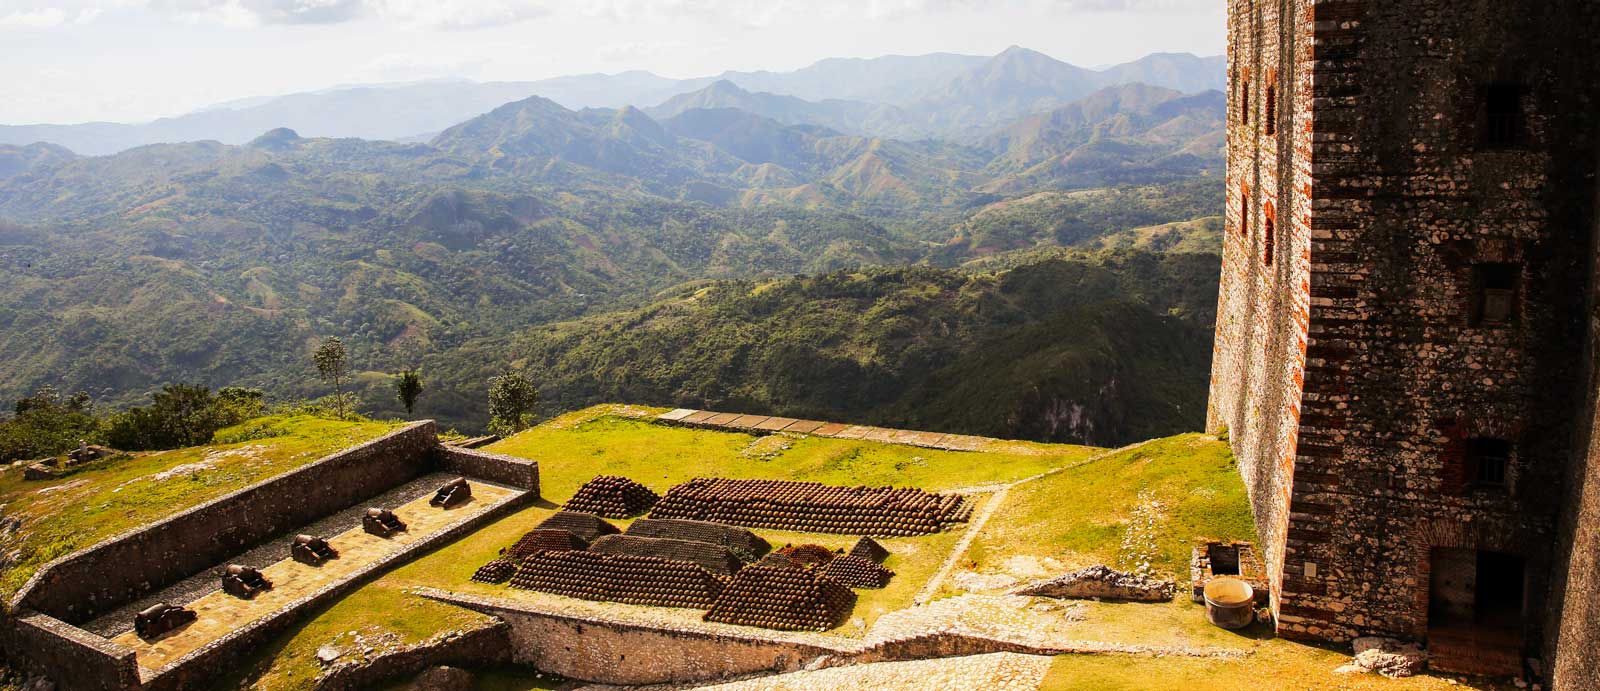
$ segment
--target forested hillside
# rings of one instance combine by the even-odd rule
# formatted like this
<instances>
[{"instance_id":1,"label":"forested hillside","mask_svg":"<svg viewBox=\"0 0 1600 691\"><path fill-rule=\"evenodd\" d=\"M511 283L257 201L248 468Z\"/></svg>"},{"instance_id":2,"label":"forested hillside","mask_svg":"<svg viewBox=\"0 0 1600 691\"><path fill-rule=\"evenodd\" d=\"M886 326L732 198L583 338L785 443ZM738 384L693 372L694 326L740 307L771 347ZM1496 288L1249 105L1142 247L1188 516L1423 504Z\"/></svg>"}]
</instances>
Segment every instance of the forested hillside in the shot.
<instances>
[{"instance_id":1,"label":"forested hillside","mask_svg":"<svg viewBox=\"0 0 1600 691\"><path fill-rule=\"evenodd\" d=\"M494 373L486 364L509 358L516 368L535 373L555 409L572 409L605 400L740 411L1108 446L1202 424L1216 296L1216 255L1132 252L1047 260L998 273L926 268L866 269L770 281L743 280L686 286L647 308L534 328L512 336L472 342L428 360L425 369L441 380L476 382Z\"/></svg>"},{"instance_id":2,"label":"forested hillside","mask_svg":"<svg viewBox=\"0 0 1600 691\"><path fill-rule=\"evenodd\" d=\"M1058 381L1055 373L1189 372L1188 350L1210 322L1189 304L1174 322L1168 297L1135 297L1144 278L1110 280L1068 306L1020 301L997 288L1048 258L1082 259L1071 250L1128 247L1170 252L1215 252L1220 200L1221 100L1138 84L1095 91L1088 99L1043 109L969 141L898 140L779 120L735 107L685 108L660 121L635 108L573 110L539 96L508 103L417 143L303 137L280 127L239 146L202 142L144 146L110 156L82 157L46 144L0 151L0 400L17 400L43 385L90 393L102 406L133 406L167 383L258 386L274 401L327 394L309 366L309 353L324 336L345 338L366 411L397 415L389 375L422 363L429 381L420 412L466 430L482 429L484 381L505 367L525 368L544 388L548 412L605 399L729 406L1064 440L1106 440L1179 428L1133 428L1126 411L1137 404L1171 412L1141 417L1173 425L1193 404L1142 376ZM867 341L796 352L789 325L807 309L831 310L826 321ZM1063 69L1016 52L991 84L967 83L974 99L1001 82L1031 83ZM687 306L717 307L677 320L694 328L676 335L616 328L646 314L677 314ZM736 295L773 290L770 324L752 315L741 327L725 318L756 307ZM668 345L695 368L670 375L651 369ZM995 383L989 404L965 406L975 392L955 393L987 377ZM837 303L829 290L863 291L859 281L882 289ZM1042 338L1057 360L1020 358ZM880 329L893 325L916 332L919 343L901 342ZM745 341L755 323L783 339ZM1095 275L1130 276L1125 266L1097 266ZM899 316L882 323L860 320L885 309ZM628 365L628 352L663 348ZM1091 382L1110 393L1090 398Z\"/></svg>"}]
</instances>

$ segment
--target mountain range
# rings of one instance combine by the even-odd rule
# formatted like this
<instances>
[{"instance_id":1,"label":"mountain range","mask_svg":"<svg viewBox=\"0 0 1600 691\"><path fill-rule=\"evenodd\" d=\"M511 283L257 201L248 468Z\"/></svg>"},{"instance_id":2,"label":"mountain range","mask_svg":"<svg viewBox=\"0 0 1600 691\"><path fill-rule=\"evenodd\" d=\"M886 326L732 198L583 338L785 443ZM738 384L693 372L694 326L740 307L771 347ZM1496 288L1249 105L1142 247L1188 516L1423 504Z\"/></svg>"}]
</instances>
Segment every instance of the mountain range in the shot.
<instances>
[{"instance_id":1,"label":"mountain range","mask_svg":"<svg viewBox=\"0 0 1600 691\"><path fill-rule=\"evenodd\" d=\"M222 104L184 115L138 124L111 123L0 125L0 144L22 145L47 141L82 155L105 155L147 144L213 140L227 144L243 144L271 128L290 128L305 136L424 142L443 130L509 102L539 95L572 110L634 106L656 116L669 116L688 109L731 106L731 99L764 100L768 105L746 109L788 124L818 124L849 134L910 139L928 138L971 139L1015 118L1069 103L1107 86L1141 83L1187 93L1223 88L1224 59L1184 54L1157 54L1101 70L1079 68L1026 48L1014 47L991 57L944 54L825 60L792 72L726 72L711 78L672 79L641 71L569 76L530 82L447 81L384 85L361 85Z\"/></svg>"},{"instance_id":2,"label":"mountain range","mask_svg":"<svg viewBox=\"0 0 1600 691\"><path fill-rule=\"evenodd\" d=\"M1168 320L1173 298L1140 296L1139 281L1173 282L1159 272L1094 284L1092 300L1028 303L1013 322L996 305L1022 305L993 276L1061 258L1089 267L1110 261L1081 256L1108 246L1183 253L1214 251L1221 209L1222 95L1132 83L1098 88L1079 98L950 138L901 138L861 132L857 100L814 100L749 90L728 78L652 107L570 107L540 95L504 102L414 142L307 136L282 126L258 132L241 144L203 141L145 145L105 156L81 156L55 144L0 145L0 309L0 400L18 397L45 383L93 393L104 405L131 405L165 382L258 386L277 400L322 394L305 358L323 335L346 338L365 410L395 415L386 372L422 363L431 373L425 413L470 430L482 425L484 379L503 368L531 369L554 405L568 406L613 394L649 403L714 402L1067 440L1103 440L1150 432L1120 426L1127 407L1169 410L1173 421L1193 415L1194 390L1126 389L1128 397L1087 404L1104 379L1058 379L1050 392L1031 388L1004 352L1027 339L1049 339L1065 361L1126 379L1140 357L1188 381L1204 358L1209 316ZM776 314L811 315L807 276L834 275L818 299L868 298L840 310L907 310L904 323L931 330L921 359L886 362L846 343L754 339L741 315L770 307ZM833 370L870 372L874 383L827 408L828 389L726 359L725 345L780 362L825 362ZM1007 418L964 418L946 391L970 387L972 377L993 379ZM653 327L713 294L731 299L667 341ZM989 100L993 108L1034 109L1081 86ZM1028 80L1034 57L1015 50L994 74L1012 84ZM1182 284L1215 290L1204 259L1182 265ZM1082 405L1094 427L1054 427L1057 407ZM870 109L909 126L933 122L907 106L873 105ZM708 371L652 370L669 351L706 364ZM772 281L794 299L777 306L760 297ZM887 353L902 333L889 327L870 352ZM900 272L915 264L936 267L938 275ZM938 70L958 70L959 59L942 57ZM875 332L865 320L846 331ZM649 352L634 364L616 358Z\"/></svg>"}]
</instances>

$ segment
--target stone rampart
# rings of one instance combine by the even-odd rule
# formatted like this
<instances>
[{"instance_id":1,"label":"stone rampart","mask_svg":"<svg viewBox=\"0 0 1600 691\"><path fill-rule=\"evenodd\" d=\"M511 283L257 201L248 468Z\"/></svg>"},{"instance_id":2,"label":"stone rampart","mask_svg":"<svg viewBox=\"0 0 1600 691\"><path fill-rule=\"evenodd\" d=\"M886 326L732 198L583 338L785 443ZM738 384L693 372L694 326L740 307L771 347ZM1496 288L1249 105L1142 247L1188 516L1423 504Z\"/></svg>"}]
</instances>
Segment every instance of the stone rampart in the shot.
<instances>
[{"instance_id":1,"label":"stone rampart","mask_svg":"<svg viewBox=\"0 0 1600 691\"><path fill-rule=\"evenodd\" d=\"M435 452L439 469L535 492L535 499L539 488L539 473L537 461L454 446L438 446Z\"/></svg>"},{"instance_id":2,"label":"stone rampart","mask_svg":"<svg viewBox=\"0 0 1600 691\"><path fill-rule=\"evenodd\" d=\"M44 566L12 600L13 611L32 610L51 615L68 623L79 624L123 604L175 583L291 528L311 522L412 479L429 469L436 440L434 422L423 421L329 456L294 471L282 474L61 558Z\"/></svg>"}]
</instances>

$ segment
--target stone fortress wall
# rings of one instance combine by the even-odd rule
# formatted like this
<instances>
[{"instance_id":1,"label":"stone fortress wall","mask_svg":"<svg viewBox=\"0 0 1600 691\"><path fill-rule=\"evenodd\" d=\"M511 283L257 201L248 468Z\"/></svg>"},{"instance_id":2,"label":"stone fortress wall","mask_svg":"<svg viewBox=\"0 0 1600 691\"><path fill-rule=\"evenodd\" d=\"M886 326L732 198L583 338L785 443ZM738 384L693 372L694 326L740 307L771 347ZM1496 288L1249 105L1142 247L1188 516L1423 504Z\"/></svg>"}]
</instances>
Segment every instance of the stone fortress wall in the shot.
<instances>
[{"instance_id":1,"label":"stone fortress wall","mask_svg":"<svg viewBox=\"0 0 1600 691\"><path fill-rule=\"evenodd\" d=\"M1208 425L1229 432L1256 511L1282 636L1337 641L1373 634L1430 639L1430 589L1461 582L1463 575L1433 572L1440 550L1509 555L1525 563L1525 615L1505 650L1485 650L1520 668L1523 656L1572 661L1583 673L1558 664L1557 688L1593 688L1595 676L1596 650L1593 603L1598 596L1595 535L1578 516L1595 516L1594 466L1587 453L1595 377L1580 377L1596 342L1586 330L1597 285L1587 265L1594 253L1599 80L1600 6L1583 0L1541 2L1310 0L1230 0L1227 234ZM1503 488L1475 488L1473 474L1484 448L1509 448ZM1510 304L1509 319L1485 318L1490 295Z\"/></svg>"},{"instance_id":2,"label":"stone fortress wall","mask_svg":"<svg viewBox=\"0 0 1600 691\"><path fill-rule=\"evenodd\" d=\"M298 619L298 615L359 585L365 578L471 530L504 511L538 497L537 464L531 461L439 445L433 421L420 422L174 515L158 523L125 533L46 564L11 601L12 617L0 631L6 650L69 689L177 689L220 674L240 655ZM331 584L188 655L142 681L134 650L77 627L89 619L205 570L264 541L288 538L282 533L344 509L429 472L453 472L523 490L501 504L365 567L352 578Z\"/></svg>"}]
</instances>

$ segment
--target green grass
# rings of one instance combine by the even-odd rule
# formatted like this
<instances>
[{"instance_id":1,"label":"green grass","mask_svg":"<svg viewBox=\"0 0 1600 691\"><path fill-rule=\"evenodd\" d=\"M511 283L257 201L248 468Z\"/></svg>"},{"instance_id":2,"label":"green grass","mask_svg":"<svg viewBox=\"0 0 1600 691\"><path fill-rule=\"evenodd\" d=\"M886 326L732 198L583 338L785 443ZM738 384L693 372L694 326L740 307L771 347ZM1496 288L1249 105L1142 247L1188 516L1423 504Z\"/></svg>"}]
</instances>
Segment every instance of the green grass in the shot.
<instances>
[{"instance_id":1,"label":"green grass","mask_svg":"<svg viewBox=\"0 0 1600 691\"><path fill-rule=\"evenodd\" d=\"M1131 564L1119 564L1119 548L1142 491L1159 503L1154 533L1156 552L1150 566L1158 574L1185 580L1193 541L1197 537L1255 540L1252 516L1236 464L1227 445L1205 435L1189 434L1159 440L1074 467L1013 489L1003 510L993 517L970 548L962 567L980 572L1003 572L1003 561L1017 555L1056 559L1070 569L1101 563L1131 569Z\"/></svg>"},{"instance_id":2,"label":"green grass","mask_svg":"<svg viewBox=\"0 0 1600 691\"><path fill-rule=\"evenodd\" d=\"M1060 445L1017 445L1009 452L979 453L944 451L875 442L809 437L761 437L740 433L673 427L608 414L585 420L583 410L570 420L566 416L491 445L485 450L538 460L543 495L559 503L572 495L581 485L599 474L625 475L662 494L672 486L696 477L814 481L830 484L911 486L938 492L998 482L1010 482L1086 458L1096 451L1088 447Z\"/></svg>"},{"instance_id":3,"label":"green grass","mask_svg":"<svg viewBox=\"0 0 1600 691\"><path fill-rule=\"evenodd\" d=\"M264 691L291 691L313 688L323 665L316 658L316 651L324 645L332 645L344 652L339 661L364 658L363 646L369 644L391 649L421 642L443 632L487 625L493 617L456 607L408 595L399 588L372 583L328 607L258 651L230 677L215 688L252 688ZM365 643L356 643L355 634L367 639Z\"/></svg>"},{"instance_id":4,"label":"green grass","mask_svg":"<svg viewBox=\"0 0 1600 691\"><path fill-rule=\"evenodd\" d=\"M245 426L276 436L238 443L199 447L135 455L51 481L25 481L20 471L10 470L0 477L0 504L6 505L5 514L22 520L22 528L0 537L0 554L16 553L19 557L0 577L0 597L8 599L43 565L56 558L272 476L288 471L343 448L389 433L396 425L382 422L344 422L308 416L259 418L216 433L220 440L239 434ZM164 478L156 476L183 466L193 466ZM230 455L207 458L209 454L232 451Z\"/></svg>"}]
</instances>

